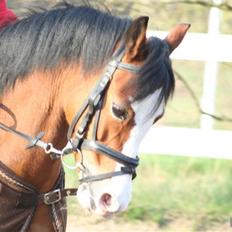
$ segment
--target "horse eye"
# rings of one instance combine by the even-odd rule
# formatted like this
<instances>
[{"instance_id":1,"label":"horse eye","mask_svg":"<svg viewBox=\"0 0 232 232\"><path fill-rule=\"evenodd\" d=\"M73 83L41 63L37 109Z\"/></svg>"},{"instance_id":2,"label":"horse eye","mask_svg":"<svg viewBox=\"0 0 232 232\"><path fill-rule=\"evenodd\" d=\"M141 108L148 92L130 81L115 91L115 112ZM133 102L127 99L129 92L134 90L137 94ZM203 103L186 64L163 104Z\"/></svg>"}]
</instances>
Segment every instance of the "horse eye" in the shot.
<instances>
[{"instance_id":1,"label":"horse eye","mask_svg":"<svg viewBox=\"0 0 232 232\"><path fill-rule=\"evenodd\" d=\"M128 114L126 109L117 105L114 103L113 103L112 107L112 111L114 116L122 121L123 121L127 118Z\"/></svg>"}]
</instances>

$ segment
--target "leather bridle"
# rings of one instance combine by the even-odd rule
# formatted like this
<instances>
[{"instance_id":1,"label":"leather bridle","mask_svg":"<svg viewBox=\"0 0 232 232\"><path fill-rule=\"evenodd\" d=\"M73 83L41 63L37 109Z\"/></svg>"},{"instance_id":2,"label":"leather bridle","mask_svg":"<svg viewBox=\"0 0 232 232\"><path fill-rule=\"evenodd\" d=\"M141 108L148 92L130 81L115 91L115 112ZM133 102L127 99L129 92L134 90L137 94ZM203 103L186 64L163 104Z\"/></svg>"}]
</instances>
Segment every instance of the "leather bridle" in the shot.
<instances>
[{"instance_id":1,"label":"leather bridle","mask_svg":"<svg viewBox=\"0 0 232 232\"><path fill-rule=\"evenodd\" d=\"M42 131L37 136L33 137L0 123L0 129L13 133L29 142L27 148L38 146L44 149L45 153L50 154L51 159L61 159L63 162L63 157L73 152L73 151L78 152L81 156L81 160L79 163L83 176L79 181L81 183L98 181L121 175L128 174L132 175L132 180L136 175L136 168L138 165L139 161L138 157L134 158L129 157L117 151L98 141L97 140L97 133L103 101L107 89L113 77L115 72L119 69L131 72L138 73L140 69L139 67L131 64L123 63L122 60L125 49L122 45L113 55L111 60L108 64L103 75L98 82L73 119L69 127L67 135L68 142L62 151L55 148L51 143L47 143L41 140L44 134ZM123 165L120 170L97 175L89 175L89 172L83 162L82 150L90 150L106 156ZM86 135L89 125L93 119L95 115L95 119L93 128L92 139L87 139ZM73 138L72 135L78 122L79 122L78 128Z\"/></svg>"},{"instance_id":2,"label":"leather bridle","mask_svg":"<svg viewBox=\"0 0 232 232\"><path fill-rule=\"evenodd\" d=\"M138 73L139 67L131 64L123 63L122 60L124 53L124 45L114 53L113 58L108 64L106 68L104 73L95 87L73 119L68 130L67 138L69 142L66 146L63 151L63 155L68 154L72 151L76 151L81 154L81 160L83 157L82 150L88 150L93 151L106 156L110 158L123 165L119 171L115 171L97 175L85 175L85 167L82 159L80 163L82 166L82 170L84 177L80 179L80 183L98 181L117 176L121 175L128 174L132 175L132 180L136 175L136 170L135 170L138 165L139 161L138 157L134 158L129 157L117 151L98 141L97 140L97 131L101 113L102 106L105 94L108 87L113 77L115 72L119 69L131 72ZM85 138L89 125L93 119L95 115L95 120L93 126L92 140ZM78 128L75 133L75 135L72 139L72 135L76 126L79 121ZM83 115L82 121L80 120Z\"/></svg>"}]
</instances>

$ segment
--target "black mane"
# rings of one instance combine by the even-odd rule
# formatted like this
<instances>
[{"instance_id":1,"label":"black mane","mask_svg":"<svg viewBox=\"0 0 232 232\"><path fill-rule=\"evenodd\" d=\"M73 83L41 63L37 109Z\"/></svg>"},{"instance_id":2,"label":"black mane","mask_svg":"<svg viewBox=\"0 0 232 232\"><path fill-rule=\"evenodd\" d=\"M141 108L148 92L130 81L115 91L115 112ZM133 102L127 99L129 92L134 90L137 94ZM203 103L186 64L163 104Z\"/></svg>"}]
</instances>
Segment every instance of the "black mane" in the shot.
<instances>
[{"instance_id":1,"label":"black mane","mask_svg":"<svg viewBox=\"0 0 232 232\"><path fill-rule=\"evenodd\" d=\"M173 94L175 86L175 81L173 72L170 59L169 58L169 47L166 41L160 39L156 37L152 37L148 40L149 48L149 54L142 68L139 73L138 81L134 84L134 88L138 88L139 90L136 95L135 100L139 100L143 99L150 94L151 94L156 90L160 89L160 95L158 101L154 110L159 106L163 99L165 103L166 103L170 96Z\"/></svg>"},{"instance_id":2,"label":"black mane","mask_svg":"<svg viewBox=\"0 0 232 232\"><path fill-rule=\"evenodd\" d=\"M66 3L60 4L48 11L36 12L29 16L11 25L7 26L0 31L0 96L5 88L14 86L17 79L21 79L35 70L46 70L58 66L61 62L65 64L78 63L80 59L83 63L84 71L92 71L96 68L102 67L108 63L110 59L115 45L122 37L132 21L127 18L121 18L113 16L108 12L98 10L88 5L76 6ZM174 87L174 80L166 44L158 38L154 38L149 42L150 46L149 55L140 73L141 77L136 84L137 93L136 100L142 99L156 90L162 87L159 104L163 98L166 101L173 91Z\"/></svg>"},{"instance_id":3,"label":"black mane","mask_svg":"<svg viewBox=\"0 0 232 232\"><path fill-rule=\"evenodd\" d=\"M61 62L69 63L71 62L76 63L81 59L84 65L84 69L90 71L97 67L99 68L108 62L113 50L115 44L126 30L130 23L130 19L115 17L108 12L100 11L87 5L76 7L70 4L65 3L58 5L49 11L39 12L21 20L14 24L6 27L0 31L0 93L5 87L12 86L17 78L23 78L35 69L48 69L57 65Z\"/></svg>"}]
</instances>

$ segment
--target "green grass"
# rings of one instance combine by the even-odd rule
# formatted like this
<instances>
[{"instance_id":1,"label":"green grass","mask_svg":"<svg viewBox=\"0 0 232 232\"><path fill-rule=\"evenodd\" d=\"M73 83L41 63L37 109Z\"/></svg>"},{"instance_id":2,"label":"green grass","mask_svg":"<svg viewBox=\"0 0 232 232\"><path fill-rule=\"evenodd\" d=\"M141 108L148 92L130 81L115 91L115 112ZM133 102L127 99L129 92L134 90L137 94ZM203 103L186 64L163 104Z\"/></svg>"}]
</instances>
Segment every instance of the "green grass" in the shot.
<instances>
[{"instance_id":1,"label":"green grass","mask_svg":"<svg viewBox=\"0 0 232 232\"><path fill-rule=\"evenodd\" d=\"M142 155L141 159L141 163L138 169L138 175L133 184L133 198L128 210L118 217L127 220L139 220L156 222L161 227L167 226L170 222L179 218L185 218L192 221L196 228L192 229L207 228L216 223L223 223L228 222L230 216L232 216L232 203L231 199L232 193L232 162L221 160L212 160L206 159L177 157L153 155ZM76 201L73 198L69 203L69 210L70 214L76 214L79 209ZM77 179L71 172L67 172L67 178L68 186L73 186L77 184Z\"/></svg>"},{"instance_id":2,"label":"green grass","mask_svg":"<svg viewBox=\"0 0 232 232\"><path fill-rule=\"evenodd\" d=\"M142 158L141 166L139 167L138 178L134 183L133 200L128 211L123 216L129 219L152 220L157 222L160 226L164 226L174 219L179 217L190 218L198 225L202 224L209 225L215 222L219 222L228 221L232 211L232 203L231 199L232 191L232 185L231 181L232 175L231 171L232 167L232 162L220 160L214 160L194 158L175 157L152 155L154 156L144 155Z\"/></svg>"}]
</instances>

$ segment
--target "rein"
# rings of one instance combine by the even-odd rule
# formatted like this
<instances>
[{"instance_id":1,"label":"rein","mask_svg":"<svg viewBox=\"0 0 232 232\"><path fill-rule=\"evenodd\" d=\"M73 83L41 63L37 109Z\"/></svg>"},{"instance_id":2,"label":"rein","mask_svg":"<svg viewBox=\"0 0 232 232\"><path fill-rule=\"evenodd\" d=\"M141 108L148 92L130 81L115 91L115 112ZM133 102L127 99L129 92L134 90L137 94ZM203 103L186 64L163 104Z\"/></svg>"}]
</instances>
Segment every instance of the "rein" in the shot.
<instances>
[{"instance_id":1,"label":"rein","mask_svg":"<svg viewBox=\"0 0 232 232\"><path fill-rule=\"evenodd\" d=\"M81 169L83 176L79 181L83 183L98 181L121 175L128 174L132 175L133 180L136 176L136 170L135 170L139 163L138 157L134 158L129 157L113 149L98 141L97 140L97 132L104 96L116 70L121 69L130 72L138 73L140 68L137 66L121 62L124 54L124 47L122 47L113 54L113 59L108 64L105 70L106 70L89 96L84 102L80 109L76 114L69 127L67 135L68 143L62 150L55 149L51 143L47 143L41 140L45 132L40 132L37 136L33 137L0 123L0 129L13 133L22 138L28 142L27 149L37 146L43 149L47 155L48 153L51 159L61 159L63 164L64 163L62 158L74 151L81 154L82 160L78 164ZM123 165L120 170L97 175L87 175L89 173L83 163L83 159L82 150L88 150L97 152L110 158ZM95 115L95 119L93 129L93 135L91 141L85 137L89 126ZM74 138L71 137L77 124L82 116L84 116L75 134Z\"/></svg>"}]
</instances>

